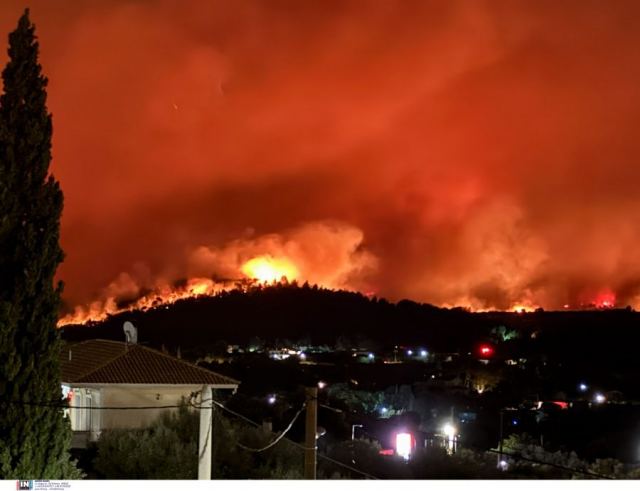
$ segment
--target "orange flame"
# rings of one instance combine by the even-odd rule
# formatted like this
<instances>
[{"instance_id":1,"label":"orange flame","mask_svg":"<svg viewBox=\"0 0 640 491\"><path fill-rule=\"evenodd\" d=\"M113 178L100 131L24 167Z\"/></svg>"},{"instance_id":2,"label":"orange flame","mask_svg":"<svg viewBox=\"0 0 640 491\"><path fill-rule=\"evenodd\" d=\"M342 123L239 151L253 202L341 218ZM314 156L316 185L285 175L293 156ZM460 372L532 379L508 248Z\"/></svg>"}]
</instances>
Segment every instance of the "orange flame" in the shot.
<instances>
[{"instance_id":1,"label":"orange flame","mask_svg":"<svg viewBox=\"0 0 640 491\"><path fill-rule=\"evenodd\" d=\"M207 278L194 278L187 281L186 285L179 287L167 285L158 285L152 292L145 295L125 306L119 306L116 298L110 297L102 301L95 301L86 307L77 306L73 312L62 317L58 322L58 327L70 324L83 324L89 322L99 322L112 315L127 311L139 310L143 311L163 305L169 305L183 299L204 296L213 296L227 290L241 286L241 284L232 285L228 283L214 281Z\"/></svg>"},{"instance_id":2,"label":"orange flame","mask_svg":"<svg viewBox=\"0 0 640 491\"><path fill-rule=\"evenodd\" d=\"M242 266L241 271L250 278L258 281L261 283L271 283L279 281L284 278L288 281L294 281L299 275L298 269L292 262L285 258L274 258L268 255L263 255L251 259Z\"/></svg>"}]
</instances>

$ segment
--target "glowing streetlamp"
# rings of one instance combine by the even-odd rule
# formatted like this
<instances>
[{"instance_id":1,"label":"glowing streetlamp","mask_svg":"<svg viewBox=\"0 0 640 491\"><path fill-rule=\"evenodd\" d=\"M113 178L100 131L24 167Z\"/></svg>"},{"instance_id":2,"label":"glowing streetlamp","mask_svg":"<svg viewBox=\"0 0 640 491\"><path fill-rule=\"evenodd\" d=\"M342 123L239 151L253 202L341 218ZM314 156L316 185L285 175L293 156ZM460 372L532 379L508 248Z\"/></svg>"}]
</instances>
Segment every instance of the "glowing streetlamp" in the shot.
<instances>
[{"instance_id":1,"label":"glowing streetlamp","mask_svg":"<svg viewBox=\"0 0 640 491\"><path fill-rule=\"evenodd\" d=\"M599 393L597 393L594 397L594 401L599 404L606 402L606 398L603 394Z\"/></svg>"},{"instance_id":2,"label":"glowing streetlamp","mask_svg":"<svg viewBox=\"0 0 640 491\"><path fill-rule=\"evenodd\" d=\"M396 435L396 454L402 457L406 460L409 460L411 454L412 448L412 434L403 432Z\"/></svg>"},{"instance_id":3,"label":"glowing streetlamp","mask_svg":"<svg viewBox=\"0 0 640 491\"><path fill-rule=\"evenodd\" d=\"M457 433L457 429L450 423L446 423L442 429L443 434L447 437L447 448L450 454L455 452L455 442Z\"/></svg>"},{"instance_id":4,"label":"glowing streetlamp","mask_svg":"<svg viewBox=\"0 0 640 491\"><path fill-rule=\"evenodd\" d=\"M273 395L269 395L267 401L270 405L273 405L276 401L276 396L272 394Z\"/></svg>"},{"instance_id":5,"label":"glowing streetlamp","mask_svg":"<svg viewBox=\"0 0 640 491\"><path fill-rule=\"evenodd\" d=\"M582 392L586 392L588 390L588 386L584 383L580 383L578 386L579 391Z\"/></svg>"}]
</instances>

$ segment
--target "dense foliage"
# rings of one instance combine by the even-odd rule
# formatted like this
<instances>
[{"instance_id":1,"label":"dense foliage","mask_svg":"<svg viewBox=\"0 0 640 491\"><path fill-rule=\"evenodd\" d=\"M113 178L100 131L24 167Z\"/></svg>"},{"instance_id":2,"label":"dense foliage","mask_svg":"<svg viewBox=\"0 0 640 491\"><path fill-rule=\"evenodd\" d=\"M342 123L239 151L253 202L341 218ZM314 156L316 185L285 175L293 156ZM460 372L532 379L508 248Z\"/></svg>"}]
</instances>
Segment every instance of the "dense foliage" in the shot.
<instances>
[{"instance_id":1,"label":"dense foliage","mask_svg":"<svg viewBox=\"0 0 640 491\"><path fill-rule=\"evenodd\" d=\"M99 477L111 479L196 479L198 467L198 438L199 414L184 405L176 412L166 412L150 428L138 429L104 430L97 444L97 453L93 466ZM290 479L302 478L302 452L284 441L263 452L249 452L239 447L237 443L252 448L261 448L273 440L273 435L260 429L231 421L214 411L212 461L212 479Z\"/></svg>"}]
</instances>

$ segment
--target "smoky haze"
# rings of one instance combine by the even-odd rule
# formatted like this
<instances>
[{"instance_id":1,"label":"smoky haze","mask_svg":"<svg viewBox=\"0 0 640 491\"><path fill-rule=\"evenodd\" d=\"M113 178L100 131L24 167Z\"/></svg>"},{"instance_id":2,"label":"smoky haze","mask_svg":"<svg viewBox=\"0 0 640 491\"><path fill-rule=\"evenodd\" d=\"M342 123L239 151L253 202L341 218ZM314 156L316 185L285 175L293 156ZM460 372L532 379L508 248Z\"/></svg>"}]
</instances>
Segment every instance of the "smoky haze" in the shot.
<instances>
[{"instance_id":1,"label":"smoky haze","mask_svg":"<svg viewBox=\"0 0 640 491\"><path fill-rule=\"evenodd\" d=\"M506 309L518 304L560 309L614 297L617 305L640 305L640 210L639 183L640 63L640 3L636 1L425 1L254 1L30 1L29 6L41 43L41 60L49 81L49 105L54 117L54 172L66 194L61 236L67 257L60 271L68 305L91 302L123 274L135 284L199 274L233 274L239 265L219 258L287 251L297 257L305 277L397 299L407 297L440 305ZM7 0L0 5L0 32L12 31L25 3Z\"/></svg>"}]
</instances>

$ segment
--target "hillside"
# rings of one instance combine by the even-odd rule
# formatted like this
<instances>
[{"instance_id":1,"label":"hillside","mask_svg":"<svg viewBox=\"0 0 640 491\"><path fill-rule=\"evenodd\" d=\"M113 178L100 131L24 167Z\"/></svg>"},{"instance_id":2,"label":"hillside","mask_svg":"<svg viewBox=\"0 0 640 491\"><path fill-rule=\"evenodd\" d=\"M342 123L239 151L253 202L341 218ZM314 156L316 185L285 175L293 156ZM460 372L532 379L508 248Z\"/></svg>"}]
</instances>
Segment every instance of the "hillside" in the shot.
<instances>
[{"instance_id":1,"label":"hillside","mask_svg":"<svg viewBox=\"0 0 640 491\"><path fill-rule=\"evenodd\" d=\"M111 317L102 322L88 325L66 325L63 330L63 338L70 341L92 338L123 339L122 328L123 321L130 320L139 328L139 341L152 346L181 347L183 353L197 355L208 352L224 343L243 344L256 337L269 342L302 340L314 344L368 347L372 349L387 349L397 345L424 345L434 352L472 351L477 344L491 339L491 330L497 326L505 326L518 332L518 338L505 344L503 351L513 351L514 356L536 353L553 358L567 357L577 359L610 358L617 363L632 362L635 355L632 348L640 339L640 314L630 310L611 310L556 312L539 312L524 314L503 312L471 313L462 309L443 309L406 300L394 303L352 292L327 290L306 285L286 284L252 289L246 292L235 290L212 297L198 297L144 311L125 312Z\"/></svg>"}]
</instances>

